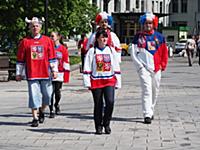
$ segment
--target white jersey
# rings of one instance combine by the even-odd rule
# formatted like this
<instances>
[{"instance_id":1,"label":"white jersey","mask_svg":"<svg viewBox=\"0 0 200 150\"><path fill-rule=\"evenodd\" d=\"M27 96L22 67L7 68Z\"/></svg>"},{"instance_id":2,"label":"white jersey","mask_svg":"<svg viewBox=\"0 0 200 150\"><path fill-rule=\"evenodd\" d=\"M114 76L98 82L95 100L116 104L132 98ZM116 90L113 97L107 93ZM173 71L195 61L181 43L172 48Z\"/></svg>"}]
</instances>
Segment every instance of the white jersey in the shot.
<instances>
[{"instance_id":1,"label":"white jersey","mask_svg":"<svg viewBox=\"0 0 200 150\"><path fill-rule=\"evenodd\" d=\"M106 46L103 50L96 48L93 47L89 49L89 50L86 55L85 59L83 75L84 86L86 87L93 88L100 88L106 86L116 86L114 87L120 88L121 86L121 77L120 66L118 60L116 50L115 52L114 48Z\"/></svg>"},{"instance_id":2,"label":"white jersey","mask_svg":"<svg viewBox=\"0 0 200 150\"><path fill-rule=\"evenodd\" d=\"M112 47L116 50L118 59L119 59L119 62L121 62L121 48L120 41L116 34L113 32L109 32L111 36L111 41L110 45L108 42L108 45ZM86 49L88 50L89 48L94 47L95 40L96 36L96 32L92 33L94 34L90 34L92 35L89 37Z\"/></svg>"}]
</instances>

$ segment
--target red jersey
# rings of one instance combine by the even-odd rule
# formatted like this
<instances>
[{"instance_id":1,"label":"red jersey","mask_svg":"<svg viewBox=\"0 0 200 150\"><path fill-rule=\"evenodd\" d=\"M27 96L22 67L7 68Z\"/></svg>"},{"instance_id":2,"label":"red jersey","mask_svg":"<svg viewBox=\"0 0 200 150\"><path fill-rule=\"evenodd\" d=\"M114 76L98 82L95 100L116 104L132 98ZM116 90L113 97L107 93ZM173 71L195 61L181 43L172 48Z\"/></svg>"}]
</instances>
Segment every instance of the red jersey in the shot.
<instances>
[{"instance_id":1,"label":"red jersey","mask_svg":"<svg viewBox=\"0 0 200 150\"><path fill-rule=\"evenodd\" d=\"M87 46L88 38L83 38L85 39L81 39L78 43L78 47L81 48L81 52L82 54L86 54L87 52Z\"/></svg>"},{"instance_id":2,"label":"red jersey","mask_svg":"<svg viewBox=\"0 0 200 150\"><path fill-rule=\"evenodd\" d=\"M22 40L19 45L17 55L16 73L19 74L21 74L22 67L20 66L25 65L26 67L26 75L28 80L41 79L49 79L50 77L50 71L57 71L57 70L54 47L53 41L48 37L43 35L42 34L39 38L35 39L31 37L27 37Z\"/></svg>"},{"instance_id":3,"label":"red jersey","mask_svg":"<svg viewBox=\"0 0 200 150\"><path fill-rule=\"evenodd\" d=\"M60 45L56 46L55 45L56 58L58 62L58 69L57 78L52 80L55 81L61 81L67 83L65 82L69 82L70 68L69 61L69 57L67 48L64 47L66 46Z\"/></svg>"}]
</instances>

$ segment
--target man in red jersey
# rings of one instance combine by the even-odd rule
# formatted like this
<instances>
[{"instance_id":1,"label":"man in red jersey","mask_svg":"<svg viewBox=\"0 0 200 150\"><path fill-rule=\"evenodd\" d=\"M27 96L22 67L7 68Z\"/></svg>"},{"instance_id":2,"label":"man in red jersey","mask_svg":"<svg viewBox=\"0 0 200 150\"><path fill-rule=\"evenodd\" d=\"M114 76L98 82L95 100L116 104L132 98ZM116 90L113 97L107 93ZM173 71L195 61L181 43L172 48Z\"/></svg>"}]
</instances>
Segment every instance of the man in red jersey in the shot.
<instances>
[{"instance_id":1,"label":"man in red jersey","mask_svg":"<svg viewBox=\"0 0 200 150\"><path fill-rule=\"evenodd\" d=\"M28 81L29 104L29 108L31 108L33 120L31 126L36 127L40 124L38 123L43 123L45 118L44 113L45 107L49 105L51 99L52 91L52 86L51 77L56 78L58 70L57 63L55 56L54 45L52 40L48 37L40 34L41 28L42 28L42 24L44 20L42 20L34 16L31 21L27 18L24 20L29 24L29 28L31 31L31 36L26 37L22 39L18 47L16 67L16 81L22 81L22 75L23 69L25 69L27 81ZM39 111L39 117L38 114L38 109Z\"/></svg>"}]
</instances>

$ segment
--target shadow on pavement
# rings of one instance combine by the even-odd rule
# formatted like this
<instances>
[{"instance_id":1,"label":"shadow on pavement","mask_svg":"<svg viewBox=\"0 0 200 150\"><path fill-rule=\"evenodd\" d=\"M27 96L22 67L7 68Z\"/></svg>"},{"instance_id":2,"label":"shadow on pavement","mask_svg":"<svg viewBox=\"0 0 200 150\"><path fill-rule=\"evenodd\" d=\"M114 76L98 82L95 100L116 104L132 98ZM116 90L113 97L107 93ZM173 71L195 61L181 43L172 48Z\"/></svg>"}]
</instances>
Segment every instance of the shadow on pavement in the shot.
<instances>
[{"instance_id":1,"label":"shadow on pavement","mask_svg":"<svg viewBox=\"0 0 200 150\"><path fill-rule=\"evenodd\" d=\"M68 118L86 120L93 120L93 114L91 113L63 113L59 115L66 116ZM144 119L142 118L137 118L139 117L132 118L128 118L116 117L112 117L112 121L125 122L130 122L143 123L143 121L140 121Z\"/></svg>"},{"instance_id":2,"label":"shadow on pavement","mask_svg":"<svg viewBox=\"0 0 200 150\"><path fill-rule=\"evenodd\" d=\"M137 117L133 118L127 118L123 117L125 118L117 117L113 117L112 119L113 121L126 122L133 122L140 123L145 123L142 121L140 121L144 119L142 118Z\"/></svg>"},{"instance_id":3,"label":"shadow on pavement","mask_svg":"<svg viewBox=\"0 0 200 150\"><path fill-rule=\"evenodd\" d=\"M22 118L27 117L31 117L31 116L30 112L29 114L4 114L0 115L0 117L7 117L5 118L13 117L17 117L21 118L24 117Z\"/></svg>"},{"instance_id":4,"label":"shadow on pavement","mask_svg":"<svg viewBox=\"0 0 200 150\"><path fill-rule=\"evenodd\" d=\"M0 121L0 125L9 126L27 126L32 122L25 122L27 123L21 122L16 122L15 123L16 119L13 118L20 118L31 117L31 114L29 113L25 114L1 114L0 117L5 118L9 118L9 121L12 117L14 121L15 120L15 121L11 122L6 121L4 122L5 121Z\"/></svg>"},{"instance_id":5,"label":"shadow on pavement","mask_svg":"<svg viewBox=\"0 0 200 150\"><path fill-rule=\"evenodd\" d=\"M63 113L59 115L66 116L67 118L78 119L89 120L93 120L93 114L91 113Z\"/></svg>"},{"instance_id":6,"label":"shadow on pavement","mask_svg":"<svg viewBox=\"0 0 200 150\"><path fill-rule=\"evenodd\" d=\"M51 134L62 133L71 133L86 134L95 134L93 132L89 132L81 130L69 129L54 128L49 128L45 129L26 129L33 132L47 133Z\"/></svg>"},{"instance_id":7,"label":"shadow on pavement","mask_svg":"<svg viewBox=\"0 0 200 150\"><path fill-rule=\"evenodd\" d=\"M0 127L1 125L8 126L28 126L29 125L28 121L27 123L19 122L4 122L0 121Z\"/></svg>"}]
</instances>

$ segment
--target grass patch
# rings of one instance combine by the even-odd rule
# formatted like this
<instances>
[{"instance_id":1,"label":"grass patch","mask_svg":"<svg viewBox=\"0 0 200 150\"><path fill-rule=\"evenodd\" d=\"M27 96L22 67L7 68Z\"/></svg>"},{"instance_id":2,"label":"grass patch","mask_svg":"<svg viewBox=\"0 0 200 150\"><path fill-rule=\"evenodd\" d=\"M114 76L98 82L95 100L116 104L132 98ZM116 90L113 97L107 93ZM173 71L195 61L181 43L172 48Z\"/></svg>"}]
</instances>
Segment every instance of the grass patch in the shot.
<instances>
[{"instance_id":1,"label":"grass patch","mask_svg":"<svg viewBox=\"0 0 200 150\"><path fill-rule=\"evenodd\" d=\"M81 61L81 57L79 56L69 56L70 64L70 65L79 64Z\"/></svg>"}]
</instances>

